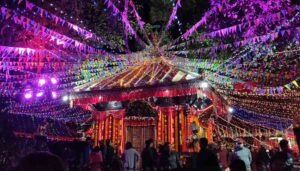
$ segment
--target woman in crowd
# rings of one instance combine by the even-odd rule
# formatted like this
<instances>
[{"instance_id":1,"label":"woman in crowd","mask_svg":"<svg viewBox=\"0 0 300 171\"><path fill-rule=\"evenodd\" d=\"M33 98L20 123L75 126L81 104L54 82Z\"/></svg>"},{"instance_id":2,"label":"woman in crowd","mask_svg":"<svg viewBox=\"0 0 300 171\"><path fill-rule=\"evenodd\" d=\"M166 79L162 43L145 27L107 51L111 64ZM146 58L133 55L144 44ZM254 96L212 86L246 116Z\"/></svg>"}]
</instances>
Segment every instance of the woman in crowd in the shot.
<instances>
[{"instance_id":1,"label":"woman in crowd","mask_svg":"<svg viewBox=\"0 0 300 171\"><path fill-rule=\"evenodd\" d=\"M127 142L126 144L125 151L123 155L123 166L125 171L133 171L137 170L137 163L140 157L139 153L134 149L132 144L131 142Z\"/></svg>"}]
</instances>

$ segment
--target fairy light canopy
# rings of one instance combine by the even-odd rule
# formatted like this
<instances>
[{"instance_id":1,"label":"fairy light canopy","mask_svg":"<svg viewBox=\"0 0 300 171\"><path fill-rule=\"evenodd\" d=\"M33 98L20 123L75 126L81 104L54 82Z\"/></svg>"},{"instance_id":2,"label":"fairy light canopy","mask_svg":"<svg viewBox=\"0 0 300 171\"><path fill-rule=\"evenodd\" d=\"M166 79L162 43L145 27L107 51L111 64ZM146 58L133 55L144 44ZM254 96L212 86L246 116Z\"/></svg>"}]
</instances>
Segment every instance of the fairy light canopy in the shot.
<instances>
[{"instance_id":1,"label":"fairy light canopy","mask_svg":"<svg viewBox=\"0 0 300 171\"><path fill-rule=\"evenodd\" d=\"M0 53L0 96L5 97L21 97L24 101L33 103L41 98L48 101L72 102L77 105L123 99L127 100L151 96L161 96L166 97L197 93L197 88L205 88L212 89L223 106L230 106L234 109L230 112L232 116L247 121L269 127L276 127L270 122L285 120L287 124L282 124L282 129L287 128L292 118L300 112L299 105L299 88L300 65L299 56L300 8L298 2L287 0L254 1L240 0L233 1L211 0L206 9L201 9L202 13L196 13L188 19L183 12L188 13L191 5L180 0L172 0L150 5L150 13L143 9L145 4L132 0L117 1L113 0L93 1L93 4L88 3L80 13L80 1L72 2L72 6L65 11L59 1L43 2L27 0L1 2L1 34L7 36L1 36ZM156 17L155 21L149 22L152 17L146 16L155 12L155 6L166 6L169 14L160 18ZM95 29L91 29L84 25L88 20L101 22ZM79 8L73 11L80 14L72 16L67 13L73 6ZM78 17L84 15L88 10L89 15L87 21ZM19 114L30 113L30 108L22 111L18 109ZM256 122L262 118L266 118L266 122ZM50 115L55 112L43 112ZM208 83L202 85L203 80Z\"/></svg>"}]
</instances>

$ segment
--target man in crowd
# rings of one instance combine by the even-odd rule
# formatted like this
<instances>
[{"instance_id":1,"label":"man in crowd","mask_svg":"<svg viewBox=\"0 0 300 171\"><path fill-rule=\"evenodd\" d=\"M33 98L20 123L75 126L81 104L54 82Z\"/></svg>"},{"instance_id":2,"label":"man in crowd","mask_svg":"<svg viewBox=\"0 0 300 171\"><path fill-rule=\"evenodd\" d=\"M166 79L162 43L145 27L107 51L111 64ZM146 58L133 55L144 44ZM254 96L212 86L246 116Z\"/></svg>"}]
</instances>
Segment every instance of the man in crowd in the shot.
<instances>
[{"instance_id":1,"label":"man in crowd","mask_svg":"<svg viewBox=\"0 0 300 171\"><path fill-rule=\"evenodd\" d=\"M278 152L272 157L271 162L271 171L292 171L293 169L293 159L292 152L289 148L288 141L284 139L282 140L281 140L279 144L281 151Z\"/></svg>"},{"instance_id":2,"label":"man in crowd","mask_svg":"<svg viewBox=\"0 0 300 171\"><path fill-rule=\"evenodd\" d=\"M197 170L202 171L221 171L217 157L215 153L207 148L208 144L208 142L207 138L201 138L200 141L200 151L198 155L197 164Z\"/></svg>"},{"instance_id":3,"label":"man in crowd","mask_svg":"<svg viewBox=\"0 0 300 171\"><path fill-rule=\"evenodd\" d=\"M237 160L235 159L239 159L241 160L245 163L246 167L246 169L247 171L251 171L251 166L252 160L251 151L247 148L244 146L243 141L244 140L240 139L238 140L237 140L234 154L233 155L232 161Z\"/></svg>"}]
</instances>

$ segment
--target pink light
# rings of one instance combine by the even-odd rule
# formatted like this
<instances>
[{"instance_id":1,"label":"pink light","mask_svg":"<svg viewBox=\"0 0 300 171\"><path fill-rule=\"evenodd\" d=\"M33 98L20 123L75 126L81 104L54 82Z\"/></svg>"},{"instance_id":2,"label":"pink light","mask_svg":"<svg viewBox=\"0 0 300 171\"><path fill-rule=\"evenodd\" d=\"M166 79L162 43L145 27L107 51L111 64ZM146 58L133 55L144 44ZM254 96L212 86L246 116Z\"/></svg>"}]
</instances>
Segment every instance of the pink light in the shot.
<instances>
[{"instance_id":1,"label":"pink light","mask_svg":"<svg viewBox=\"0 0 300 171\"><path fill-rule=\"evenodd\" d=\"M57 79L55 78L51 78L52 85L53 84L57 84Z\"/></svg>"},{"instance_id":2,"label":"pink light","mask_svg":"<svg viewBox=\"0 0 300 171\"><path fill-rule=\"evenodd\" d=\"M32 94L30 93L25 93L24 97L27 99L28 99L32 98Z\"/></svg>"},{"instance_id":3,"label":"pink light","mask_svg":"<svg viewBox=\"0 0 300 171\"><path fill-rule=\"evenodd\" d=\"M57 97L57 93L56 92L52 92L52 98L56 99Z\"/></svg>"},{"instance_id":4,"label":"pink light","mask_svg":"<svg viewBox=\"0 0 300 171\"><path fill-rule=\"evenodd\" d=\"M36 97L40 97L45 93L41 92L38 92L36 95Z\"/></svg>"},{"instance_id":5,"label":"pink light","mask_svg":"<svg viewBox=\"0 0 300 171\"><path fill-rule=\"evenodd\" d=\"M38 82L40 86L43 86L46 82L46 80L44 79L39 79L39 82Z\"/></svg>"}]
</instances>

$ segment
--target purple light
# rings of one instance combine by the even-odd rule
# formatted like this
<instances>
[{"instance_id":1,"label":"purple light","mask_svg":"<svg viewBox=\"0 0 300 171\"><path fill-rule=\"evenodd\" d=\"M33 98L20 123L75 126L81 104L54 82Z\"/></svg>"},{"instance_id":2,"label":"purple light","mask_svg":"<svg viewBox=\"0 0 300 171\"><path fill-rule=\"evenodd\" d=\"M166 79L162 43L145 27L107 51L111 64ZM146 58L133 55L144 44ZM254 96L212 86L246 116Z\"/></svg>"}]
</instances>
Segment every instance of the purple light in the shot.
<instances>
[{"instance_id":1,"label":"purple light","mask_svg":"<svg viewBox=\"0 0 300 171\"><path fill-rule=\"evenodd\" d=\"M28 99L32 98L32 94L30 93L25 93L24 97L27 99Z\"/></svg>"},{"instance_id":2,"label":"purple light","mask_svg":"<svg viewBox=\"0 0 300 171\"><path fill-rule=\"evenodd\" d=\"M40 97L45 93L41 92L38 92L36 95L36 97Z\"/></svg>"},{"instance_id":3,"label":"purple light","mask_svg":"<svg viewBox=\"0 0 300 171\"><path fill-rule=\"evenodd\" d=\"M52 92L52 98L56 99L57 97L57 93L56 92Z\"/></svg>"},{"instance_id":4,"label":"purple light","mask_svg":"<svg viewBox=\"0 0 300 171\"><path fill-rule=\"evenodd\" d=\"M53 84L57 84L57 79L55 78L51 78L52 85Z\"/></svg>"},{"instance_id":5,"label":"purple light","mask_svg":"<svg viewBox=\"0 0 300 171\"><path fill-rule=\"evenodd\" d=\"M43 86L46 82L46 80L44 79L39 79L38 83L39 83L40 86Z\"/></svg>"}]
</instances>

